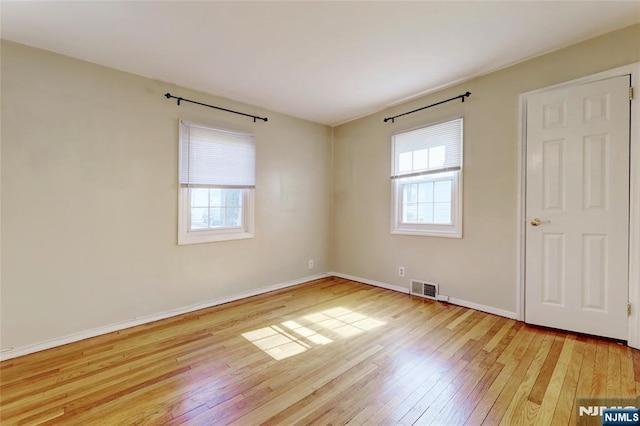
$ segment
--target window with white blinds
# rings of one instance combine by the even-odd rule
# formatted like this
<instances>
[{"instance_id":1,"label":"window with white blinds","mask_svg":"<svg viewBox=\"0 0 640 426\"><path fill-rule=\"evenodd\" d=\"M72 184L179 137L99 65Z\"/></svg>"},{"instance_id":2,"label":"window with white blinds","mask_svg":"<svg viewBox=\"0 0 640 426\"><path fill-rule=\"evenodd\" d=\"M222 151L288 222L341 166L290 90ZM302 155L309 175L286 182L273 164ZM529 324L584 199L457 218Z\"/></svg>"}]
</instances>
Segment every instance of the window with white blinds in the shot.
<instances>
[{"instance_id":1,"label":"window with white blinds","mask_svg":"<svg viewBox=\"0 0 640 426\"><path fill-rule=\"evenodd\" d=\"M457 237L462 237L462 185L463 121L461 117L452 120L398 133L392 136L392 165L391 169L393 214L392 215L392 233L414 235Z\"/></svg>"},{"instance_id":2,"label":"window with white blinds","mask_svg":"<svg viewBox=\"0 0 640 426\"><path fill-rule=\"evenodd\" d=\"M408 131L393 135L393 157L392 178L396 178L431 174L440 172L461 170L462 165L462 118L453 120Z\"/></svg>"},{"instance_id":3,"label":"window with white blinds","mask_svg":"<svg viewBox=\"0 0 640 426\"><path fill-rule=\"evenodd\" d=\"M253 188L255 184L255 143L253 134L228 131L187 122L181 121L180 154L180 186L211 186L233 188Z\"/></svg>"},{"instance_id":4,"label":"window with white blinds","mask_svg":"<svg viewBox=\"0 0 640 426\"><path fill-rule=\"evenodd\" d=\"M179 210L178 244L186 244L252 238L253 234L256 148L253 134L230 131L184 121L180 121L179 154L179 183L180 187Z\"/></svg>"}]
</instances>

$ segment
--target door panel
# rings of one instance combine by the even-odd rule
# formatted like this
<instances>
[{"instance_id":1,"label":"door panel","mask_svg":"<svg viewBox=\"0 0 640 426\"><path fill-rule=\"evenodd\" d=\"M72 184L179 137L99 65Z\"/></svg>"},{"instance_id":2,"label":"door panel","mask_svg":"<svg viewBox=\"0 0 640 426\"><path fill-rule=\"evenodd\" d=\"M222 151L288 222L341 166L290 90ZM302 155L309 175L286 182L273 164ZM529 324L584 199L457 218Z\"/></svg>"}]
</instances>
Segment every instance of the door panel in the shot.
<instances>
[{"instance_id":1,"label":"door panel","mask_svg":"<svg viewBox=\"0 0 640 426\"><path fill-rule=\"evenodd\" d=\"M526 215L527 219L525 255L525 321L534 324L620 339L627 339L628 263L629 180L629 127L630 113L628 96L629 76L623 76L586 84L544 92L527 98L527 133Z\"/></svg>"}]
</instances>

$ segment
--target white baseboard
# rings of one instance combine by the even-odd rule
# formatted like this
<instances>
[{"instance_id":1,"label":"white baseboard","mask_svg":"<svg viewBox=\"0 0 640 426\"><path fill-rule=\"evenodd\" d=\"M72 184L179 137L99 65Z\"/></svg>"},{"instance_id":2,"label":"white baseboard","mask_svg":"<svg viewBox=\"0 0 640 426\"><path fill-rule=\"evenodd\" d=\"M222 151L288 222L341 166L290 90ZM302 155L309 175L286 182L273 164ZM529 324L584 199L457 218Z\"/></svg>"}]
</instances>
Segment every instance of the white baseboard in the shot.
<instances>
[{"instance_id":1,"label":"white baseboard","mask_svg":"<svg viewBox=\"0 0 640 426\"><path fill-rule=\"evenodd\" d=\"M496 315L512 319L517 319L517 316L515 312L508 311L489 306L479 304L451 297L449 297L448 303ZM363 283L407 294L409 293L409 289L404 287L393 285L372 280L335 272L328 272L327 275L333 276Z\"/></svg>"},{"instance_id":2,"label":"white baseboard","mask_svg":"<svg viewBox=\"0 0 640 426\"><path fill-rule=\"evenodd\" d=\"M33 353L93 337L164 319L211 307L250 297L285 288L301 284L318 279L327 277L332 275L321 273L315 275L309 276L264 287L254 290L200 303L193 305L142 317L116 323L100 327L37 343L27 345L16 348L10 348L0 352L0 361L6 360Z\"/></svg>"},{"instance_id":3,"label":"white baseboard","mask_svg":"<svg viewBox=\"0 0 640 426\"><path fill-rule=\"evenodd\" d=\"M328 272L327 275L350 280L383 288L399 292L408 294L410 289L399 286L397 286L360 277L334 272Z\"/></svg>"},{"instance_id":4,"label":"white baseboard","mask_svg":"<svg viewBox=\"0 0 640 426\"><path fill-rule=\"evenodd\" d=\"M516 312L507 311L493 307L479 304L476 303L450 297L448 303L457 305L484 312L511 319L517 320L517 316Z\"/></svg>"}]
</instances>

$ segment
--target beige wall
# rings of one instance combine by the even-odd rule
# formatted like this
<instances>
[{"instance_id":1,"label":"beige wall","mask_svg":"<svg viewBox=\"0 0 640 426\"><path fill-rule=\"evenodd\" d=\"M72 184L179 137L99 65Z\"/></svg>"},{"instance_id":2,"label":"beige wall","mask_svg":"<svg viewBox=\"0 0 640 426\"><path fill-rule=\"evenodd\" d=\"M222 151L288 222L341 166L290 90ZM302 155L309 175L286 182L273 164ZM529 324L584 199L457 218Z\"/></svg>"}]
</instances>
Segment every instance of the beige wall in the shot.
<instances>
[{"instance_id":1,"label":"beige wall","mask_svg":"<svg viewBox=\"0 0 640 426\"><path fill-rule=\"evenodd\" d=\"M407 288L409 277L437 281L448 296L508 311L515 311L518 94L640 60L640 24L535 59L332 129L280 114L5 41L1 44L1 237L0 348L6 350L233 295L330 270ZM177 247L177 142L178 118L256 133L257 144L256 239ZM465 117L464 239L390 235L390 137L393 132L460 115ZM178 107L161 96L167 92L270 118L266 124L189 104ZM455 102L398 119L394 125L381 119L468 91L474 93L466 103ZM396 277L399 265L406 266L406 279ZM316 261L315 271L307 270L307 259Z\"/></svg>"},{"instance_id":2,"label":"beige wall","mask_svg":"<svg viewBox=\"0 0 640 426\"><path fill-rule=\"evenodd\" d=\"M516 65L335 128L334 133L334 190L332 267L337 272L408 288L409 277L438 282L442 293L455 298L511 312L516 311L516 249L518 113L518 97L521 93L635 62L640 60L640 25L636 25ZM390 235L390 139L392 133L459 115L464 115L464 202L463 239ZM382 119L467 92L473 93L465 103L455 102L397 119L395 123L383 123ZM397 277L398 265L406 268L406 278Z\"/></svg>"},{"instance_id":3,"label":"beige wall","mask_svg":"<svg viewBox=\"0 0 640 426\"><path fill-rule=\"evenodd\" d=\"M331 128L36 49L4 41L1 46L1 191L2 196L1 347L5 350L216 299L308 276L328 269L331 180ZM257 151L256 232L255 239L183 246L177 246L178 118L256 133ZM179 107L162 96L169 91L176 95L268 117L268 124L186 103ZM315 259L315 271L308 271L307 259Z\"/></svg>"}]
</instances>

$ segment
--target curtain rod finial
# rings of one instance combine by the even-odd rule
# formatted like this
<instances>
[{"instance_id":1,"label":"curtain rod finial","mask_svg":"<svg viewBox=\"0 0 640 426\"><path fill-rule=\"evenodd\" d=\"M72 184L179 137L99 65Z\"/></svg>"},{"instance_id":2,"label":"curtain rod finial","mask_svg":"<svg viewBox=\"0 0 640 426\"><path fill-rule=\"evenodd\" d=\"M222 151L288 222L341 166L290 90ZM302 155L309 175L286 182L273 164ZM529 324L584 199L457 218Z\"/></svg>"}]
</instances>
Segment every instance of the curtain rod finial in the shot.
<instances>
[{"instance_id":1,"label":"curtain rod finial","mask_svg":"<svg viewBox=\"0 0 640 426\"><path fill-rule=\"evenodd\" d=\"M171 94L168 92L164 95L167 99L171 98Z\"/></svg>"}]
</instances>

